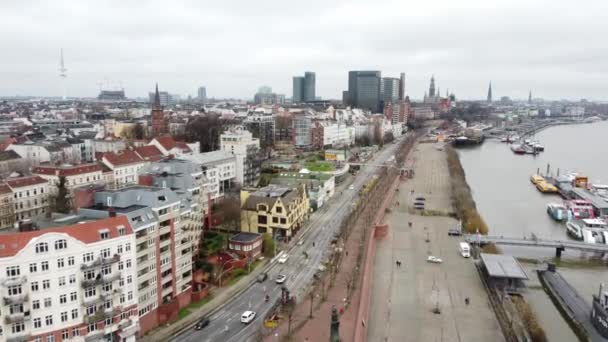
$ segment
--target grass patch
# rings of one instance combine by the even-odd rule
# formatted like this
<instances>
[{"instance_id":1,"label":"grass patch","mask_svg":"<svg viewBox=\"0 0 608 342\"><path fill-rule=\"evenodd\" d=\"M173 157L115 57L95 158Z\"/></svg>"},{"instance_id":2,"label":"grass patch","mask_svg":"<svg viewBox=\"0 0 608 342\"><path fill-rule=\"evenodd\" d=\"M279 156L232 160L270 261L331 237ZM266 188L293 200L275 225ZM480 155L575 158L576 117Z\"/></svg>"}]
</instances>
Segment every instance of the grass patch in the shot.
<instances>
[{"instance_id":1,"label":"grass patch","mask_svg":"<svg viewBox=\"0 0 608 342\"><path fill-rule=\"evenodd\" d=\"M192 303L186 307L182 308L178 313L178 319L176 320L180 320L186 317L192 313L209 302L212 298L212 297L213 296L209 295L198 302Z\"/></svg>"},{"instance_id":2,"label":"grass patch","mask_svg":"<svg viewBox=\"0 0 608 342\"><path fill-rule=\"evenodd\" d=\"M178 320L180 320L188 316L191 312L191 311L186 308L182 308L178 313Z\"/></svg>"},{"instance_id":3,"label":"grass patch","mask_svg":"<svg viewBox=\"0 0 608 342\"><path fill-rule=\"evenodd\" d=\"M468 233L473 234L478 232L484 235L488 234L488 227L476 208L476 204L472 196L471 190L466 181L465 173L457 153L453 148L448 146L446 149L448 168L449 169L452 191L452 198L454 207L458 216L463 222L463 229Z\"/></svg>"},{"instance_id":4,"label":"grass patch","mask_svg":"<svg viewBox=\"0 0 608 342\"><path fill-rule=\"evenodd\" d=\"M334 164L330 162L320 161L316 161L314 162L309 162L305 163L305 168L313 172L323 172L334 171L335 169Z\"/></svg>"}]
</instances>

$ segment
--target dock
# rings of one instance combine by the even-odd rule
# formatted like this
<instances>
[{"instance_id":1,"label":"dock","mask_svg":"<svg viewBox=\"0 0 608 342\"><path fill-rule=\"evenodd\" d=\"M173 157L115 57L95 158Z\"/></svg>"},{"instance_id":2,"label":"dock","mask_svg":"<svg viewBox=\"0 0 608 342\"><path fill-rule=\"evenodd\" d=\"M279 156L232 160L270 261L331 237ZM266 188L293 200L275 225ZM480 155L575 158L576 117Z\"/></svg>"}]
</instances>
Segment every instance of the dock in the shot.
<instances>
[{"instance_id":1,"label":"dock","mask_svg":"<svg viewBox=\"0 0 608 342\"><path fill-rule=\"evenodd\" d=\"M593 325L590 319L591 307L569 283L556 271L553 266L546 270L538 270L538 276L545 290L549 295L575 333L581 341L604 342L608 340L600 335Z\"/></svg>"}]
</instances>

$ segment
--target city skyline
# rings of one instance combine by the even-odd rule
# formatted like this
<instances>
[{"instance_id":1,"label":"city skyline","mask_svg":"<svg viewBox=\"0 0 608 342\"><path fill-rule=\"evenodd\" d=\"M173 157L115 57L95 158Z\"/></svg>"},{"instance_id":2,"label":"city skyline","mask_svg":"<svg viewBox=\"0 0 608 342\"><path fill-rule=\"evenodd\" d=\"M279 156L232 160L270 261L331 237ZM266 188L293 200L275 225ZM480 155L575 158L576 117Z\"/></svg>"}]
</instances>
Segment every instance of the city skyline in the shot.
<instances>
[{"instance_id":1,"label":"city skyline","mask_svg":"<svg viewBox=\"0 0 608 342\"><path fill-rule=\"evenodd\" d=\"M19 32L5 40L0 63L0 96L62 96L58 56L63 47L65 67L71 71L66 79L67 97L96 97L99 91L98 83L103 79L120 80L128 97L145 97L157 80L168 92L195 96L200 84L206 84L208 97L251 99L260 84L270 84L277 93L289 96L292 92L292 76L311 69L317 76L316 95L325 99L340 99L342 90L347 88L349 70L381 70L383 75L407 74L407 95L414 99L423 97L430 76L434 74L444 89L448 87L461 99L486 99L488 82L491 78L494 100L506 95L516 99L526 99L530 87L536 96L548 99L576 99L605 100L607 60L603 58L608 52L597 38L583 33L605 31L607 24L587 19L585 13L602 11L602 1L592 1L583 7L542 1L531 3L520 1L503 2L486 9L477 1L469 0L456 4L446 1L415 5L392 1L327 4L323 3L278 5L267 11L245 2L230 5L198 4L194 2L179 2L168 7L159 2L128 4L113 2L92 5L69 1L46 3L34 1L0 4L0 23L6 32ZM541 15L563 24L551 25L536 20ZM275 36L260 45L258 37L272 31ZM361 25L351 17L364 18L370 25ZM282 32L274 32L273 27L283 27Z\"/></svg>"}]
</instances>

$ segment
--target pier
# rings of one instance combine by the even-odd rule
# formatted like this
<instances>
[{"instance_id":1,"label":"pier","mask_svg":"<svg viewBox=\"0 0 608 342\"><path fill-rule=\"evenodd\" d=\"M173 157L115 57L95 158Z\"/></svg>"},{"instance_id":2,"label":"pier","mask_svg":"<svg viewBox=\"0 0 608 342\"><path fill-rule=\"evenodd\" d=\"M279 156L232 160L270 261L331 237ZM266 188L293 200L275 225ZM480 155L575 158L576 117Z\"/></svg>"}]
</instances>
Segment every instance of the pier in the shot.
<instances>
[{"instance_id":1,"label":"pier","mask_svg":"<svg viewBox=\"0 0 608 342\"><path fill-rule=\"evenodd\" d=\"M592 323L590 319L591 307L569 283L554 269L554 264L547 270L538 270L538 276L543 286L572 328L581 341L585 341L600 342L608 340L601 336Z\"/></svg>"},{"instance_id":2,"label":"pier","mask_svg":"<svg viewBox=\"0 0 608 342\"><path fill-rule=\"evenodd\" d=\"M483 245L492 243L493 244L497 244L528 247L533 247L556 248L556 258L561 257L561 253L566 249L603 253L608 253L608 245L592 244L575 241L539 239L535 237L527 238L518 238L498 236L491 236L476 234L465 234L464 237L465 241L471 244Z\"/></svg>"}]
</instances>

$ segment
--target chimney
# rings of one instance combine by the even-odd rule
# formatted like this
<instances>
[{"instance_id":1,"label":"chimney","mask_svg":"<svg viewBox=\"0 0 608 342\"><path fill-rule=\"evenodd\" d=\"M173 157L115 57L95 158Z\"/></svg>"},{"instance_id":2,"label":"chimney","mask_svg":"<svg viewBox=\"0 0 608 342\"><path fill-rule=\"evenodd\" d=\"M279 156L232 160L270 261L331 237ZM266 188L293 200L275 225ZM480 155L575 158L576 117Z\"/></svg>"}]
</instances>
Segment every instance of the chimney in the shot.
<instances>
[{"instance_id":1,"label":"chimney","mask_svg":"<svg viewBox=\"0 0 608 342\"><path fill-rule=\"evenodd\" d=\"M109 217L116 217L116 209L114 207L110 207L108 210L109 214Z\"/></svg>"}]
</instances>

